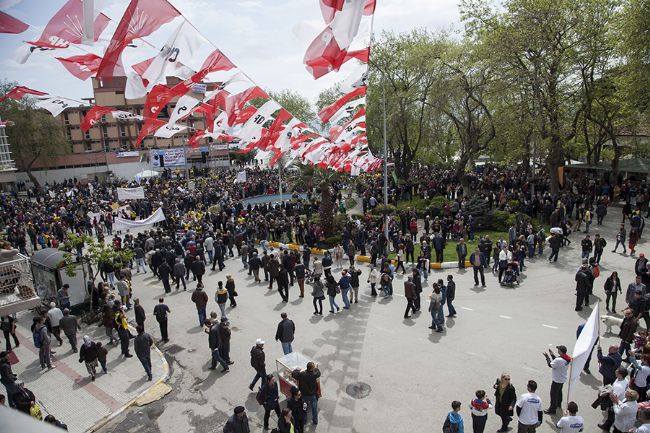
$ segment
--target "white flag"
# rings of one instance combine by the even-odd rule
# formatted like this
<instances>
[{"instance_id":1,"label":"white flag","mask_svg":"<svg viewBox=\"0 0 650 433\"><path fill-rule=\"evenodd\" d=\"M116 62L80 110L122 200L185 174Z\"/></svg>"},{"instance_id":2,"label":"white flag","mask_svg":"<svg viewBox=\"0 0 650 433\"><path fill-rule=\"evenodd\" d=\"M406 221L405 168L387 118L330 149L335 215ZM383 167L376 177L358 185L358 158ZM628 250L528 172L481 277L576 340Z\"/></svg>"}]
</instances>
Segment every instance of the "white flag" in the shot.
<instances>
[{"instance_id":1,"label":"white flag","mask_svg":"<svg viewBox=\"0 0 650 433\"><path fill-rule=\"evenodd\" d=\"M116 110L111 112L112 117L116 120L143 120L144 118L143 116L135 114L130 112L118 110Z\"/></svg>"},{"instance_id":2,"label":"white flag","mask_svg":"<svg viewBox=\"0 0 650 433\"><path fill-rule=\"evenodd\" d=\"M215 138L222 134L228 133L230 129L228 122L228 114L223 110L215 119L213 125L213 133L215 136Z\"/></svg>"},{"instance_id":3,"label":"white flag","mask_svg":"<svg viewBox=\"0 0 650 433\"><path fill-rule=\"evenodd\" d=\"M154 59L142 76L143 79L148 79L150 88L160 82L164 82L166 75L186 75L186 68L183 63L189 64L193 56L204 41L200 35L185 19L176 30Z\"/></svg>"},{"instance_id":4,"label":"white flag","mask_svg":"<svg viewBox=\"0 0 650 433\"><path fill-rule=\"evenodd\" d=\"M292 136L300 134L299 128L295 128L296 130L294 132L294 128L297 124L301 123L299 119L293 118L283 129L278 138L274 144L274 147L282 152L286 152L290 149Z\"/></svg>"},{"instance_id":5,"label":"white flag","mask_svg":"<svg viewBox=\"0 0 650 433\"><path fill-rule=\"evenodd\" d=\"M147 89L143 82L141 77L133 71L129 71L127 74L124 97L127 99L137 99L145 97L147 93Z\"/></svg>"},{"instance_id":6,"label":"white flag","mask_svg":"<svg viewBox=\"0 0 650 433\"><path fill-rule=\"evenodd\" d=\"M573 355L570 382L575 382L579 377L586 363L587 359L590 355L596 342L599 337L599 303L597 302L592 312L584 326L577 340L573 351Z\"/></svg>"},{"instance_id":7,"label":"white flag","mask_svg":"<svg viewBox=\"0 0 650 433\"><path fill-rule=\"evenodd\" d=\"M117 188L118 200L123 201L128 200L132 200L145 199L144 187L138 187L136 188Z\"/></svg>"},{"instance_id":8,"label":"white flag","mask_svg":"<svg viewBox=\"0 0 650 433\"><path fill-rule=\"evenodd\" d=\"M168 123L170 126L175 124L176 122L189 115L192 109L197 106L200 102L199 100L189 95L182 95L178 100L170 116Z\"/></svg>"},{"instance_id":9,"label":"white flag","mask_svg":"<svg viewBox=\"0 0 650 433\"><path fill-rule=\"evenodd\" d=\"M247 180L247 174L245 170L240 172L239 172L234 182L236 184L241 183L245 183Z\"/></svg>"},{"instance_id":10,"label":"white flag","mask_svg":"<svg viewBox=\"0 0 650 433\"><path fill-rule=\"evenodd\" d=\"M358 61L357 61L352 64L353 66L351 72L345 80L341 82L340 89L342 93L346 94L354 90L359 87L368 85L368 64Z\"/></svg>"},{"instance_id":11,"label":"white flag","mask_svg":"<svg viewBox=\"0 0 650 433\"><path fill-rule=\"evenodd\" d=\"M365 96L356 100L352 101L348 103L340 109L330 118L329 123L331 124L335 124L347 117L348 117L354 113L356 108L360 105L365 105L366 101Z\"/></svg>"},{"instance_id":12,"label":"white flag","mask_svg":"<svg viewBox=\"0 0 650 433\"><path fill-rule=\"evenodd\" d=\"M167 124L158 129L154 134L155 137L166 138L171 138L175 134L184 130L187 129L187 126L181 125L171 125Z\"/></svg>"},{"instance_id":13,"label":"white flag","mask_svg":"<svg viewBox=\"0 0 650 433\"><path fill-rule=\"evenodd\" d=\"M270 120L273 113L282 107L274 100L269 100L256 111L254 115L250 118L242 128L238 136L244 143L257 141L261 136L262 128L265 123Z\"/></svg>"},{"instance_id":14,"label":"white flag","mask_svg":"<svg viewBox=\"0 0 650 433\"><path fill-rule=\"evenodd\" d=\"M347 0L344 5L341 11L337 12L332 21L329 25L335 38L337 43L341 49L347 49L350 45L358 32L362 16L363 18L364 6L367 0Z\"/></svg>"},{"instance_id":15,"label":"white flag","mask_svg":"<svg viewBox=\"0 0 650 433\"><path fill-rule=\"evenodd\" d=\"M72 107L78 106L81 104L77 101L72 100L56 96L49 96L38 100L35 105L40 108L42 108L50 112L53 116L57 116L67 108Z\"/></svg>"}]
</instances>

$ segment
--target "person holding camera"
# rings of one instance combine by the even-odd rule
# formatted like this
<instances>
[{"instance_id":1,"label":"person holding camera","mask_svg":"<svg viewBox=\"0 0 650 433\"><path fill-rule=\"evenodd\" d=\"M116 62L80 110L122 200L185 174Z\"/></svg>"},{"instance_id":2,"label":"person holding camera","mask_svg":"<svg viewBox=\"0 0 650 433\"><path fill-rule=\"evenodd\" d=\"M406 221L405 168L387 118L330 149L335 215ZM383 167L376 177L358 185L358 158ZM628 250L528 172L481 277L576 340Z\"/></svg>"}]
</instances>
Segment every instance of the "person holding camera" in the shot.
<instances>
[{"instance_id":1,"label":"person holding camera","mask_svg":"<svg viewBox=\"0 0 650 433\"><path fill-rule=\"evenodd\" d=\"M498 377L493 387L495 390L495 412L501 419L502 426L497 432L508 432L508 426L512 419L514 406L517 399L515 388L511 383L510 375L506 373L502 373L499 379Z\"/></svg>"},{"instance_id":2,"label":"person holding camera","mask_svg":"<svg viewBox=\"0 0 650 433\"><path fill-rule=\"evenodd\" d=\"M545 357L547 364L552 370L552 381L550 393L550 404L548 409L543 412L550 415L556 414L556 408L561 408L563 384L567 381L567 371L572 359L571 357L567 355L567 350L566 346L561 345L557 346L558 356L556 356L550 348L547 353L543 351L543 356Z\"/></svg>"}]
</instances>

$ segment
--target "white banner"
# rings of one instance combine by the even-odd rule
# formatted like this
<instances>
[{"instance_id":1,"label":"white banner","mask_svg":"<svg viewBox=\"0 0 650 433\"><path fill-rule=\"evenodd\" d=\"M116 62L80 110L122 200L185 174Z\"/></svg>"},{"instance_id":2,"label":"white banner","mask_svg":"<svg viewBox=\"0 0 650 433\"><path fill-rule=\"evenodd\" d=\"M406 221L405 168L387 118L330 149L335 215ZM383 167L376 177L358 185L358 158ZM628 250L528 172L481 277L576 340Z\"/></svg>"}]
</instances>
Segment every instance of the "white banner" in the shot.
<instances>
[{"instance_id":1,"label":"white banner","mask_svg":"<svg viewBox=\"0 0 650 433\"><path fill-rule=\"evenodd\" d=\"M590 355L599 336L599 303L597 302L594 307L577 340L573 352L573 357L571 369L571 376L568 380L572 383L578 379L585 365L587 359Z\"/></svg>"},{"instance_id":2,"label":"white banner","mask_svg":"<svg viewBox=\"0 0 650 433\"><path fill-rule=\"evenodd\" d=\"M183 149L180 149L170 149L162 151L154 151L151 161L153 167L160 167L160 160L162 159L165 167L185 166L185 157Z\"/></svg>"},{"instance_id":3,"label":"white banner","mask_svg":"<svg viewBox=\"0 0 650 433\"><path fill-rule=\"evenodd\" d=\"M241 183L245 183L247 180L247 174L245 170L240 172L239 172L234 182L236 184Z\"/></svg>"},{"instance_id":4,"label":"white banner","mask_svg":"<svg viewBox=\"0 0 650 433\"><path fill-rule=\"evenodd\" d=\"M269 100L263 104L256 112L245 124L237 136L241 139L243 143L253 142L259 140L262 130L264 124L271 119L271 115L282 107L275 101L273 100Z\"/></svg>"},{"instance_id":5,"label":"white banner","mask_svg":"<svg viewBox=\"0 0 650 433\"><path fill-rule=\"evenodd\" d=\"M113 226L113 230L121 230L144 227L159 222L164 221L166 218L163 212L162 208L158 208L152 215L145 219L136 221L125 219L120 217L116 217Z\"/></svg>"},{"instance_id":6,"label":"white banner","mask_svg":"<svg viewBox=\"0 0 650 433\"><path fill-rule=\"evenodd\" d=\"M166 124L157 130L154 134L155 137L166 138L171 138L175 134L184 130L187 129L187 126L181 125L172 125Z\"/></svg>"},{"instance_id":7,"label":"white banner","mask_svg":"<svg viewBox=\"0 0 650 433\"><path fill-rule=\"evenodd\" d=\"M145 199L144 188L142 187L138 187L136 188L117 188L118 200L122 201L127 200L132 200Z\"/></svg>"},{"instance_id":8,"label":"white banner","mask_svg":"<svg viewBox=\"0 0 650 433\"><path fill-rule=\"evenodd\" d=\"M81 104L77 101L72 100L56 96L51 97L45 97L39 100L34 104L38 107L46 110L50 112L53 116L57 116L67 108L70 107L75 107Z\"/></svg>"},{"instance_id":9,"label":"white banner","mask_svg":"<svg viewBox=\"0 0 650 433\"><path fill-rule=\"evenodd\" d=\"M170 117L168 123L170 127L175 125L177 121L188 116L193 108L197 106L200 102L199 100L191 96L187 95L183 95L178 99Z\"/></svg>"}]
</instances>

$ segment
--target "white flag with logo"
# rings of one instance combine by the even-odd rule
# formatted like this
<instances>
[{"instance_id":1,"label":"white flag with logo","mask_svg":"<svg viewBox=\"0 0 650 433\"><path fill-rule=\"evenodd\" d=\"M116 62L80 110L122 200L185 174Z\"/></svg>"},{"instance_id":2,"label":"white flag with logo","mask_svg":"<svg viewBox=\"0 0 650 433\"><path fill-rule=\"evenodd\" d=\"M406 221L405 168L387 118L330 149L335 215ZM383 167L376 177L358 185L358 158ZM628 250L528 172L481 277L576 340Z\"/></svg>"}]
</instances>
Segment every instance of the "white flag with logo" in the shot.
<instances>
[{"instance_id":1,"label":"white flag with logo","mask_svg":"<svg viewBox=\"0 0 650 433\"><path fill-rule=\"evenodd\" d=\"M172 125L166 124L157 130L154 134L155 137L166 138L170 138L177 133L185 130L188 126L180 125Z\"/></svg>"},{"instance_id":2,"label":"white flag with logo","mask_svg":"<svg viewBox=\"0 0 650 433\"><path fill-rule=\"evenodd\" d=\"M199 100L191 96L187 95L182 95L178 100L170 116L168 123L170 125L174 125L178 121L189 115L192 109L197 106L200 102Z\"/></svg>"},{"instance_id":3,"label":"white flag with logo","mask_svg":"<svg viewBox=\"0 0 650 433\"><path fill-rule=\"evenodd\" d=\"M81 104L77 101L73 100L56 96L50 96L38 100L35 104L38 107L46 110L50 112L53 116L57 116L67 108L70 107L75 107Z\"/></svg>"},{"instance_id":4,"label":"white flag with logo","mask_svg":"<svg viewBox=\"0 0 650 433\"><path fill-rule=\"evenodd\" d=\"M257 141L261 136L262 129L264 124L271 119L271 115L282 107L274 100L269 100L258 109L252 117L248 120L239 133L238 136L244 143Z\"/></svg>"},{"instance_id":5,"label":"white flag with logo","mask_svg":"<svg viewBox=\"0 0 650 433\"><path fill-rule=\"evenodd\" d=\"M245 170L240 172L239 172L234 182L236 184L241 183L245 183L247 180L247 174Z\"/></svg>"},{"instance_id":6,"label":"white flag with logo","mask_svg":"<svg viewBox=\"0 0 650 433\"><path fill-rule=\"evenodd\" d=\"M164 81L167 75L186 75L186 68L183 63L187 64L191 63L193 56L204 41L200 34L190 25L188 21L184 20L176 30L154 59L141 78L148 80L150 89L156 84Z\"/></svg>"},{"instance_id":7,"label":"white flag with logo","mask_svg":"<svg viewBox=\"0 0 650 433\"><path fill-rule=\"evenodd\" d=\"M298 128L293 128L300 123L301 123L299 119L293 118L283 129L278 138L274 144L274 147L282 152L286 152L290 149L292 136L296 135L300 135L302 129Z\"/></svg>"},{"instance_id":8,"label":"white flag with logo","mask_svg":"<svg viewBox=\"0 0 650 433\"><path fill-rule=\"evenodd\" d=\"M573 351L573 355L570 382L575 382L579 377L585 365L587 360L591 353L595 344L599 337L599 303L597 302L592 312L584 326L577 340Z\"/></svg>"},{"instance_id":9,"label":"white flag with logo","mask_svg":"<svg viewBox=\"0 0 650 433\"><path fill-rule=\"evenodd\" d=\"M356 108L360 105L365 105L366 101L365 96L356 100L349 102L332 116L329 121L330 124L335 124L347 117L348 117L354 113Z\"/></svg>"}]
</instances>

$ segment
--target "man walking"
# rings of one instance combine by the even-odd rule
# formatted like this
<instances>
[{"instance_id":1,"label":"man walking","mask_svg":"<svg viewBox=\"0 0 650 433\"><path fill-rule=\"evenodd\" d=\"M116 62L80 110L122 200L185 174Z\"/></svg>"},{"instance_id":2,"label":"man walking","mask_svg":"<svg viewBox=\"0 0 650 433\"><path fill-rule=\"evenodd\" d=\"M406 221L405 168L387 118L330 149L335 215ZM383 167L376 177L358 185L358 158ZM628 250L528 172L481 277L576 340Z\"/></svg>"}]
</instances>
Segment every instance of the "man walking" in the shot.
<instances>
[{"instance_id":1,"label":"man walking","mask_svg":"<svg viewBox=\"0 0 650 433\"><path fill-rule=\"evenodd\" d=\"M77 330L81 329L76 316L70 314L70 310L67 308L63 310L63 317L60 321L60 327L68 339L70 343L74 353L77 353Z\"/></svg>"},{"instance_id":2,"label":"man walking","mask_svg":"<svg viewBox=\"0 0 650 433\"><path fill-rule=\"evenodd\" d=\"M195 304L197 311L199 322L199 327L202 327L204 325L206 318L206 308L208 301L208 295L203 289L202 283L198 283L196 288L193 293L191 299Z\"/></svg>"},{"instance_id":3,"label":"man walking","mask_svg":"<svg viewBox=\"0 0 650 433\"><path fill-rule=\"evenodd\" d=\"M144 323L146 319L146 314L140 302L139 298L134 299L134 309L135 319L137 326L142 326L144 329Z\"/></svg>"},{"instance_id":4,"label":"man walking","mask_svg":"<svg viewBox=\"0 0 650 433\"><path fill-rule=\"evenodd\" d=\"M33 334L34 344L39 350L39 358L41 369L43 369L47 366L48 370L56 367L51 364L51 340L46 327L44 324L44 318L40 316L37 317Z\"/></svg>"},{"instance_id":5,"label":"man walking","mask_svg":"<svg viewBox=\"0 0 650 433\"><path fill-rule=\"evenodd\" d=\"M234 410L234 414L229 417L223 429L223 433L250 433L250 429L248 419L245 412L245 408L242 406L237 406Z\"/></svg>"},{"instance_id":6,"label":"man walking","mask_svg":"<svg viewBox=\"0 0 650 433\"><path fill-rule=\"evenodd\" d=\"M137 326L136 330L138 334L134 339L134 350L144 369L147 375L149 381L152 381L152 376L151 351L151 347L153 344L153 339L149 334L145 332L143 326Z\"/></svg>"},{"instance_id":7,"label":"man walking","mask_svg":"<svg viewBox=\"0 0 650 433\"><path fill-rule=\"evenodd\" d=\"M602 257L603 251L607 244L606 240L600 236L601 235L597 233L596 235L595 233L594 246L594 255L595 261L598 265L599 264Z\"/></svg>"},{"instance_id":8,"label":"man walking","mask_svg":"<svg viewBox=\"0 0 650 433\"><path fill-rule=\"evenodd\" d=\"M449 274L447 278L447 287L446 300L448 311L448 317L456 317L457 312L453 304L453 300L455 299L455 295L456 285L453 279L453 275Z\"/></svg>"},{"instance_id":9,"label":"man walking","mask_svg":"<svg viewBox=\"0 0 650 433\"><path fill-rule=\"evenodd\" d=\"M221 356L226 362L227 365L231 365L235 363L230 359L230 350L231 328L230 330L228 319L222 316L218 329L219 333L219 352Z\"/></svg>"},{"instance_id":10,"label":"man walking","mask_svg":"<svg viewBox=\"0 0 650 433\"><path fill-rule=\"evenodd\" d=\"M156 319L159 324L161 334L161 338L164 343L169 342L168 335L168 315L170 311L169 307L164 303L164 298L161 297L158 304L154 308L153 313Z\"/></svg>"},{"instance_id":11,"label":"man walking","mask_svg":"<svg viewBox=\"0 0 650 433\"><path fill-rule=\"evenodd\" d=\"M593 248L593 244L591 240L589 235L587 234L583 240L582 239L581 244L582 253L581 255L583 259L588 259L591 253Z\"/></svg>"},{"instance_id":12,"label":"man walking","mask_svg":"<svg viewBox=\"0 0 650 433\"><path fill-rule=\"evenodd\" d=\"M280 341L282 346L283 352L285 355L293 352L292 343L294 339L295 329L295 325L293 321L289 319L286 313L281 313L282 320L278 324L276 333L275 338L276 341Z\"/></svg>"},{"instance_id":13,"label":"man walking","mask_svg":"<svg viewBox=\"0 0 650 433\"><path fill-rule=\"evenodd\" d=\"M187 270L184 263L180 258L176 258L173 270L173 273L176 284L176 290L179 290L180 285L181 281L185 292L187 288L185 275L186 277Z\"/></svg>"},{"instance_id":14,"label":"man walking","mask_svg":"<svg viewBox=\"0 0 650 433\"><path fill-rule=\"evenodd\" d=\"M475 287L477 287L479 284L478 274L480 274L481 284L482 287L486 287L485 281L484 270L483 264L485 263L485 258L483 253L477 248L470 256L470 261L472 265L474 276Z\"/></svg>"},{"instance_id":15,"label":"man walking","mask_svg":"<svg viewBox=\"0 0 650 433\"><path fill-rule=\"evenodd\" d=\"M58 308L54 302L50 302L50 308L47 313L50 323L51 328L51 332L58 341L61 346L63 342L60 336L60 321L63 316L62 310Z\"/></svg>"},{"instance_id":16,"label":"man walking","mask_svg":"<svg viewBox=\"0 0 650 433\"><path fill-rule=\"evenodd\" d=\"M619 244L621 245L623 249L623 253L626 254L626 249L625 245L626 237L626 232L624 224L622 224L619 230L616 235L616 242L614 250L611 251L615 253L617 249Z\"/></svg>"},{"instance_id":17,"label":"man walking","mask_svg":"<svg viewBox=\"0 0 650 433\"><path fill-rule=\"evenodd\" d=\"M550 415L555 414L557 407L561 409L563 384L567 381L567 373L569 365L572 359L567 354L567 350L565 346L561 345L557 346L558 354L557 358L551 349L548 350L548 353L544 352L543 354L546 360L547 364L552 370L552 381L550 393L550 404L548 409L543 412Z\"/></svg>"},{"instance_id":18,"label":"man walking","mask_svg":"<svg viewBox=\"0 0 650 433\"><path fill-rule=\"evenodd\" d=\"M221 356L220 352L219 325L216 320L216 313L214 313L214 319L210 323L210 327L208 332L209 346L211 353L211 364L210 369L212 370L216 369L217 364L221 364L222 368L222 372L226 372L230 370L225 359Z\"/></svg>"},{"instance_id":19,"label":"man walking","mask_svg":"<svg viewBox=\"0 0 650 433\"><path fill-rule=\"evenodd\" d=\"M562 239L561 235L553 232L549 240L549 245L551 249L551 254L549 257L549 262L554 261L552 262L557 262L560 247L562 246Z\"/></svg>"},{"instance_id":20,"label":"man walking","mask_svg":"<svg viewBox=\"0 0 650 433\"><path fill-rule=\"evenodd\" d=\"M256 374L253 380L249 386L249 388L252 392L257 381L260 379L264 380L266 376L264 346L265 342L261 339L257 339L255 346L253 346L250 352L251 358L250 362L251 366L256 370Z\"/></svg>"},{"instance_id":21,"label":"man walking","mask_svg":"<svg viewBox=\"0 0 650 433\"><path fill-rule=\"evenodd\" d=\"M456 250L458 258L458 268L460 269L464 269L465 267L465 260L467 253L467 246L464 242L464 238L460 238L458 243L456 247Z\"/></svg>"},{"instance_id":22,"label":"man walking","mask_svg":"<svg viewBox=\"0 0 650 433\"><path fill-rule=\"evenodd\" d=\"M298 381L299 388L302 394L304 402L308 404L311 408L313 426L318 424L318 393L319 385L318 380L321 375L318 365L312 362L308 362L304 371L299 369L294 370L291 374L292 377Z\"/></svg>"},{"instance_id":23,"label":"man walking","mask_svg":"<svg viewBox=\"0 0 650 433\"><path fill-rule=\"evenodd\" d=\"M404 284L405 295L407 302L406 309L404 315L404 319L410 318L409 311L415 312L415 307L414 303L415 297L415 286L412 276L409 276Z\"/></svg>"},{"instance_id":24,"label":"man walking","mask_svg":"<svg viewBox=\"0 0 650 433\"><path fill-rule=\"evenodd\" d=\"M519 418L517 433L535 433L537 427L541 425L543 416L541 399L535 392L537 388L537 383L533 380L529 380L527 384L527 393L522 394L516 404L516 411Z\"/></svg>"}]
</instances>

